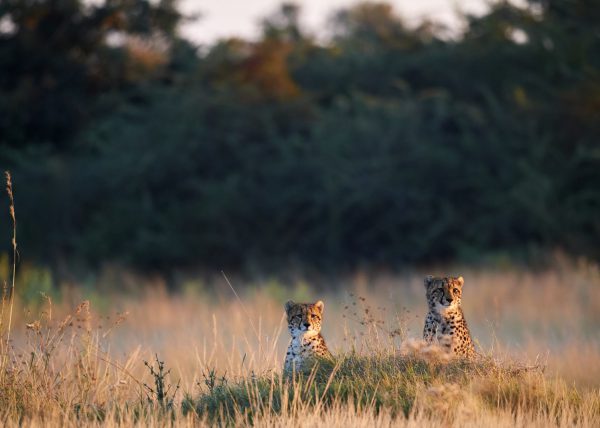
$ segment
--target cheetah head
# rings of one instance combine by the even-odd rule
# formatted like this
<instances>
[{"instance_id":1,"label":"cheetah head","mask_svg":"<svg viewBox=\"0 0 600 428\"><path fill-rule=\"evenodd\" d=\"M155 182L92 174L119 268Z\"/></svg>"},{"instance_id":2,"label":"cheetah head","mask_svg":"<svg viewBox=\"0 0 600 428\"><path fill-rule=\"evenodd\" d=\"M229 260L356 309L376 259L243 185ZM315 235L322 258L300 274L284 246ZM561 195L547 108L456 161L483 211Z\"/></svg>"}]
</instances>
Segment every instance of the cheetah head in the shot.
<instances>
[{"instance_id":1,"label":"cheetah head","mask_svg":"<svg viewBox=\"0 0 600 428\"><path fill-rule=\"evenodd\" d=\"M324 305L323 301L318 301L315 303L296 303L290 300L285 305L285 309L287 314L288 326L290 333L293 337L304 334L316 334L320 332Z\"/></svg>"},{"instance_id":2,"label":"cheetah head","mask_svg":"<svg viewBox=\"0 0 600 428\"><path fill-rule=\"evenodd\" d=\"M434 277L430 275L425 278L424 284L426 289L427 300L430 310L434 310L439 312L454 308L460 307L461 303L462 288L464 283L463 277Z\"/></svg>"}]
</instances>

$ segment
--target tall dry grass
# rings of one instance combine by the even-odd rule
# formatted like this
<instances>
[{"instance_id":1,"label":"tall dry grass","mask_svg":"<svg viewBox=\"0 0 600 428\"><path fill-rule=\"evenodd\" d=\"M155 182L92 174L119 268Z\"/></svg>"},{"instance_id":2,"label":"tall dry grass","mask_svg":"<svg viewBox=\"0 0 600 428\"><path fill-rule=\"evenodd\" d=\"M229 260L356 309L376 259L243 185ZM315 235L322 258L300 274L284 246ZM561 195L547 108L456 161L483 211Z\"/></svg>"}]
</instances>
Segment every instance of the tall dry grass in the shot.
<instances>
[{"instance_id":1,"label":"tall dry grass","mask_svg":"<svg viewBox=\"0 0 600 428\"><path fill-rule=\"evenodd\" d=\"M161 425L172 418L178 425L212 423L220 419L240 424L279 425L354 425L391 424L412 426L446 425L595 426L600 420L600 354L598 306L600 301L600 273L594 264L563 262L551 270L536 272L514 269L503 271L469 269L443 270L449 273L460 273L466 278L463 306L477 344L488 359L476 368L429 366L416 377L412 375L429 356L423 353L408 361L399 352L420 335L426 307L421 272L392 275L360 273L344 279L335 290L300 281L285 285L271 280L251 284L232 281L240 296L236 300L224 279L208 283L190 279L179 294L169 295L159 283L131 288L126 295L108 291L98 299L105 310L94 310L94 301L73 306L80 289L74 286L53 302L44 298L37 312L26 312L26 302L16 299L9 367L2 373L2 419L8 424L26 420L26 424L130 424ZM290 393L281 376L281 367L288 340L282 303L288 299L325 301L324 336L338 358L338 370L330 391L322 391L329 375L305 388L319 392L318 397ZM172 391L181 382L172 407L165 410L144 384L155 390L155 381L143 361L153 362L155 353L172 371L163 381ZM511 375L514 366L541 366L545 373ZM350 383L348 374L358 373L362 383ZM463 373L459 378L445 374L444 369ZM277 407L261 399L276 396ZM394 408L406 400L406 412ZM128 273L122 281L136 282ZM98 289L110 289L106 284L98 284ZM494 377L492 368L502 374Z\"/></svg>"}]
</instances>

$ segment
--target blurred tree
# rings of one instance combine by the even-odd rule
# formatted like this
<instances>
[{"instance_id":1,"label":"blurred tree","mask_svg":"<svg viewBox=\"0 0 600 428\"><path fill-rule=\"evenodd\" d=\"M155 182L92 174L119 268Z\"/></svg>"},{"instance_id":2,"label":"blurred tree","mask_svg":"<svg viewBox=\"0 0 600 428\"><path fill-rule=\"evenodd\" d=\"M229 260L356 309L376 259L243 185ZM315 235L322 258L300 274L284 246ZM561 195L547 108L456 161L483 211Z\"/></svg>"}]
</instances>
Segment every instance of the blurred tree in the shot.
<instances>
[{"instance_id":1,"label":"blurred tree","mask_svg":"<svg viewBox=\"0 0 600 428\"><path fill-rule=\"evenodd\" d=\"M301 28L299 20L300 16L300 7L293 3L283 3L277 13L276 13L262 21L263 33L263 37L267 39L273 39L290 42L291 43L301 43L306 37Z\"/></svg>"},{"instance_id":2,"label":"blurred tree","mask_svg":"<svg viewBox=\"0 0 600 428\"><path fill-rule=\"evenodd\" d=\"M3 0L0 4L0 21L10 28L0 32L0 145L17 147L34 144L43 144L63 150L73 141L73 137L91 120L95 111L94 97L103 92L117 90L133 80L146 78L167 61L167 47L175 36L175 29L181 17L172 0L153 2L145 0L108 0L90 5L78 0ZM160 40L159 46L149 40Z\"/></svg>"},{"instance_id":3,"label":"blurred tree","mask_svg":"<svg viewBox=\"0 0 600 428\"><path fill-rule=\"evenodd\" d=\"M600 97L600 18L597 3L576 0L530 1L526 7L497 1L484 16L466 16L464 33L449 39L436 24L406 25L388 4L363 3L335 14L331 40L319 41L301 28L299 7L287 3L263 21L260 40L225 39L199 52L176 34L181 17L172 2L110 1L92 7L76 1L9 1L1 4L0 47L0 154L14 165L15 182L19 184L19 216L24 225L22 245L43 260L78 259L97 264L111 260L160 271L198 263L207 266L281 265L291 261L345 268L364 262L392 265L454 260L477 261L497 253L524 258L557 248L599 259L600 221L600 156L598 152Z\"/></svg>"}]
</instances>

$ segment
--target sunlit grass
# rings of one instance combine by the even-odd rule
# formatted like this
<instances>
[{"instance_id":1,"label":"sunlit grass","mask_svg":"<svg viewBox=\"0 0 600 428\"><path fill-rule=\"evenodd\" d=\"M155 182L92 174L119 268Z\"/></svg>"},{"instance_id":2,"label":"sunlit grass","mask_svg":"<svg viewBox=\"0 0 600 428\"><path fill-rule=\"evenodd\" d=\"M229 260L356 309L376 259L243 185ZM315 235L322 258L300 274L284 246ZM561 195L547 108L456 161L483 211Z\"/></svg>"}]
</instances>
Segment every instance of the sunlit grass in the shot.
<instances>
[{"instance_id":1,"label":"sunlit grass","mask_svg":"<svg viewBox=\"0 0 600 428\"><path fill-rule=\"evenodd\" d=\"M295 425L300 421L309 425L355 426L391 423L410 426L450 425L593 426L600 425L600 348L597 337L600 276L595 265L579 264L536 273L512 269L506 272L460 269L466 280L463 302L467 319L483 357L474 363L448 359L418 342L426 309L421 272L395 276L358 274L347 278L338 290L316 291L320 282L283 284L272 280L252 284L233 279L242 303L235 299L224 281L188 280L180 293L170 296L159 283L145 283L128 273L110 276L113 285L99 283L90 303L72 303L86 296L86 287L39 297L37 302L16 298L7 368L0 375L0 418L6 424L78 426L82 424L163 426L169 420L181 426L231 422L236 424ZM333 362L322 362L315 371L290 380L282 375L281 367L288 340L282 306L287 297L299 300L323 299L326 303L323 333L335 355ZM164 389L169 391L165 400L158 400L156 381L143 361L153 362L156 354L165 364ZM129 281L128 292L117 293L118 281ZM94 308L97 295L102 309Z\"/></svg>"}]
</instances>

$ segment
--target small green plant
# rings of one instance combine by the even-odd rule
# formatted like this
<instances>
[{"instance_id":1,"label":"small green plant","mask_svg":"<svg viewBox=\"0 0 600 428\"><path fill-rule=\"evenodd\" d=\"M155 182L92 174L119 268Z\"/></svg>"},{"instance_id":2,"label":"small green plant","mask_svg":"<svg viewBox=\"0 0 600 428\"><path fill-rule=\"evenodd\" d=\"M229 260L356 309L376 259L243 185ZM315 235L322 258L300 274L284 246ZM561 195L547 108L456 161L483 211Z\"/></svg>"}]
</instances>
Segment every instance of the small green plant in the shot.
<instances>
[{"instance_id":1,"label":"small green plant","mask_svg":"<svg viewBox=\"0 0 600 428\"><path fill-rule=\"evenodd\" d=\"M172 409L175 396L180 386L180 381L179 381L170 395L172 384L167 385L166 378L171 373L170 369L165 371L165 362L159 360L158 355L155 355L156 368L145 360L144 365L148 368L154 380L154 388L145 383L143 384L147 391L147 398L149 403L156 404L163 409Z\"/></svg>"},{"instance_id":2,"label":"small green plant","mask_svg":"<svg viewBox=\"0 0 600 428\"><path fill-rule=\"evenodd\" d=\"M208 389L209 393L213 393L216 387L225 387L227 384L227 377L226 379L227 371L222 376L218 376L216 370L213 368L202 374L204 380L204 384ZM196 385L201 386L199 381Z\"/></svg>"}]
</instances>

